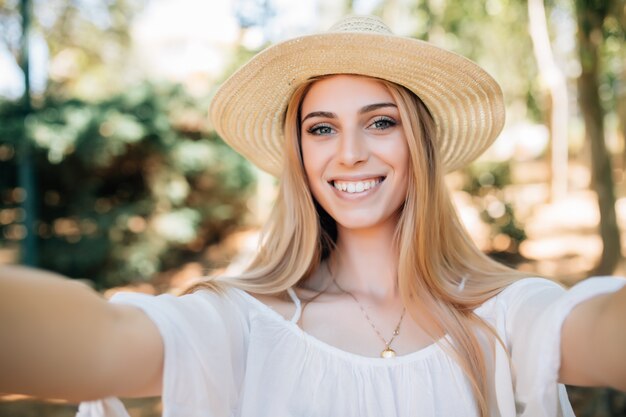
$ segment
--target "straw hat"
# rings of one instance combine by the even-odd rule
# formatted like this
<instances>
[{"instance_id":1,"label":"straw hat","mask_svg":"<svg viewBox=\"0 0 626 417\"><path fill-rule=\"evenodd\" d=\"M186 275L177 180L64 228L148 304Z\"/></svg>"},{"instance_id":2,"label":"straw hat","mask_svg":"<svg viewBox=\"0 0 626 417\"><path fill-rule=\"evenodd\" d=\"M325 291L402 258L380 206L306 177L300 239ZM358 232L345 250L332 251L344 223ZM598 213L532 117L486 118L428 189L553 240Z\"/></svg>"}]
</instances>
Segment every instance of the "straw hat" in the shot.
<instances>
[{"instance_id":1,"label":"straw hat","mask_svg":"<svg viewBox=\"0 0 626 417\"><path fill-rule=\"evenodd\" d=\"M356 74L380 78L402 85L415 93L427 106L435 121L439 148L445 171L449 172L465 165L480 155L495 139L503 127L505 117L502 92L496 81L478 65L463 57L423 41L394 35L382 21L375 17L353 16L342 20L325 33L299 37L270 46L258 54L236 72L220 87L212 101L209 113L216 131L233 148L261 169L279 177L282 170L284 137L282 124L288 101L297 86L314 76L333 74Z\"/></svg>"}]
</instances>

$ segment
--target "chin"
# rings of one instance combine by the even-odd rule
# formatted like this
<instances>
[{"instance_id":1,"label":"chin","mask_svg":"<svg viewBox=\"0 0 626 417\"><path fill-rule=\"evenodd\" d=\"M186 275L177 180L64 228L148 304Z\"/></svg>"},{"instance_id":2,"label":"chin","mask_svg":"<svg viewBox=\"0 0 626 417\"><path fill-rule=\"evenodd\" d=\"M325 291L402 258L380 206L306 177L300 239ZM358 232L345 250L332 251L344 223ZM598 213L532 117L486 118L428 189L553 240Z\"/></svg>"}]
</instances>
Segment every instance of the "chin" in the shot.
<instances>
[{"instance_id":1,"label":"chin","mask_svg":"<svg viewBox=\"0 0 626 417\"><path fill-rule=\"evenodd\" d=\"M353 216L349 218L335 218L337 225L342 228L352 230L358 230L375 229L384 226L388 226L390 219L386 219L367 217Z\"/></svg>"}]
</instances>

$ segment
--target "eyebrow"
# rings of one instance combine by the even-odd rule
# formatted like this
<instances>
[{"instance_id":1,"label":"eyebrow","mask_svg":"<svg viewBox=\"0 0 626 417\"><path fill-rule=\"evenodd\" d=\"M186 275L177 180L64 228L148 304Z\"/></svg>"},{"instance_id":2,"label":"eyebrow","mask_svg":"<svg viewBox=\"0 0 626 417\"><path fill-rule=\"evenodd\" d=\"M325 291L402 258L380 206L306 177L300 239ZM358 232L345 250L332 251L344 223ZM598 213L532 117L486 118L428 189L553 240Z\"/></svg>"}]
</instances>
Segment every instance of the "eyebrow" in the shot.
<instances>
[{"instance_id":1,"label":"eyebrow","mask_svg":"<svg viewBox=\"0 0 626 417\"><path fill-rule=\"evenodd\" d=\"M363 114L382 108L388 107L392 107L397 108L397 106L393 103L387 102L382 103L376 103L364 106L358 112L359 114ZM337 118L337 116L335 113L323 111L316 111L308 114L302 119L301 123L310 118L315 117L332 118L330 119Z\"/></svg>"}]
</instances>

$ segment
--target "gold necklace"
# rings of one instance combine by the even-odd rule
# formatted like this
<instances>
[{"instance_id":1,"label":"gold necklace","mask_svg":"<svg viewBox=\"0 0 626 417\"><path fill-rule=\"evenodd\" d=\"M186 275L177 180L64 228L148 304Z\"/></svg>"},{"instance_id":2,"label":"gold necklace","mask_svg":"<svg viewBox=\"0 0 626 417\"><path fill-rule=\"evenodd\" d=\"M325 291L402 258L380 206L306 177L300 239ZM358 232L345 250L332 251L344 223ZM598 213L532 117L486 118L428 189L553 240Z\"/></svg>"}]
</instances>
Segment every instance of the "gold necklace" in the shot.
<instances>
[{"instance_id":1,"label":"gold necklace","mask_svg":"<svg viewBox=\"0 0 626 417\"><path fill-rule=\"evenodd\" d=\"M396 352L390 347L391 344L394 340L399 334L400 327L404 317L406 311L406 307L404 307L399 321L394 330L391 339L388 341L386 341L378 329L374 324L365 310L361 304L355 296L351 293L343 289L336 281L333 276L333 281L336 286L343 292L349 295L357 304L372 328L385 345L385 349L381 352L380 356L383 358L393 358L396 356Z\"/></svg>"}]
</instances>

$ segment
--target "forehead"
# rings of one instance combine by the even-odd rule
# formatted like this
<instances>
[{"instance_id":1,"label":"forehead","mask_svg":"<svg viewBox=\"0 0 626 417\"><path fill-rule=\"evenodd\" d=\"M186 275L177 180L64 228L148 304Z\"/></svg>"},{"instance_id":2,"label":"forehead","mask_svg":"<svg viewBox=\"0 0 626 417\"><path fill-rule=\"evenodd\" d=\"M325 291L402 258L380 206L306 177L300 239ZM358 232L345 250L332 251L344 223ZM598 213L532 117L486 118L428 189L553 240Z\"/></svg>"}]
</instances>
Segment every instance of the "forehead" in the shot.
<instances>
[{"instance_id":1,"label":"forehead","mask_svg":"<svg viewBox=\"0 0 626 417\"><path fill-rule=\"evenodd\" d=\"M363 76L353 75L331 75L323 78L313 83L303 100L302 105L302 109L303 113L315 110L329 110L334 107L354 106L359 107L366 105L375 103L388 102L395 103L391 94L386 86L378 79Z\"/></svg>"}]
</instances>

